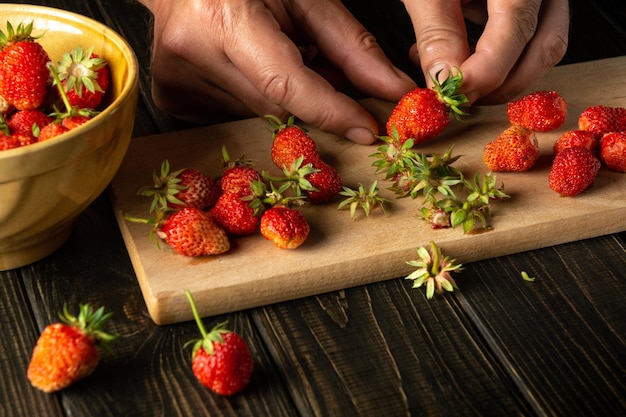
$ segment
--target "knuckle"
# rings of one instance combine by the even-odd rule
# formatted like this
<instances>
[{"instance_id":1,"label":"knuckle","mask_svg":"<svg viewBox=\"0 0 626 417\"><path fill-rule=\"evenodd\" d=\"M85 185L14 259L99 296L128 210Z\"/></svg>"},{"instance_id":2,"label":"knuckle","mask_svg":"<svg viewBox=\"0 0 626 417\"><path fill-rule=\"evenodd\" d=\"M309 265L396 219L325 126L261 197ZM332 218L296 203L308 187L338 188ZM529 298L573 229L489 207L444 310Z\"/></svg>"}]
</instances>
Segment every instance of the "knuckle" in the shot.
<instances>
[{"instance_id":1,"label":"knuckle","mask_svg":"<svg viewBox=\"0 0 626 417\"><path fill-rule=\"evenodd\" d=\"M292 94L292 83L290 74L287 73L277 68L271 68L260 72L262 73L258 87L261 94L274 104L282 106L290 101Z\"/></svg>"}]
</instances>

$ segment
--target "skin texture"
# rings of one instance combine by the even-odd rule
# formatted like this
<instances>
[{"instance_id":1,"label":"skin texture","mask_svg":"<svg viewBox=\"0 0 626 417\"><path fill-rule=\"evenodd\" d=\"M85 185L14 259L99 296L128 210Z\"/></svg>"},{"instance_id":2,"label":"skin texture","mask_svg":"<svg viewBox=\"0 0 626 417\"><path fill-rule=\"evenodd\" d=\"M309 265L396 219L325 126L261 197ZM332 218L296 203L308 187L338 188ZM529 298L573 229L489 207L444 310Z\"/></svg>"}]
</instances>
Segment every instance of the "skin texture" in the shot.
<instances>
[{"instance_id":1,"label":"skin texture","mask_svg":"<svg viewBox=\"0 0 626 417\"><path fill-rule=\"evenodd\" d=\"M416 86L414 81L391 64L371 34L336 0L140 0L154 15L153 76L153 97L159 107L179 118L202 123L222 121L227 114L238 117L271 114L284 118L290 114L321 129L363 144L373 143L379 128L372 116L355 101L336 89L337 71L365 94L394 102ZM413 24L417 41L408 53L425 74L434 73L438 70L460 68L464 75L464 90L471 102L491 104L504 102L530 86L561 59L567 48L569 16L568 0L476 0L472 1L428 0L403 0ZM464 16L486 25L476 46L468 44Z\"/></svg>"}]
</instances>

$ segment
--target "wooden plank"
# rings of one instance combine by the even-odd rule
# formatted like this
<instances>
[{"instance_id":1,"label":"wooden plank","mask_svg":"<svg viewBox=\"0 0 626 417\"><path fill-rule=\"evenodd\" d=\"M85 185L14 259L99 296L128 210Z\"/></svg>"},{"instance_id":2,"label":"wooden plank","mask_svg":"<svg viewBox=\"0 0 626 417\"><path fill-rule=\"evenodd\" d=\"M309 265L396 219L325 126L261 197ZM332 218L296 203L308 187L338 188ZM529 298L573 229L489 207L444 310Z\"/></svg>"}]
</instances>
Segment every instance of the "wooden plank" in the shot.
<instances>
[{"instance_id":1,"label":"wooden plank","mask_svg":"<svg viewBox=\"0 0 626 417\"><path fill-rule=\"evenodd\" d=\"M624 272L626 268L626 245L624 239L614 235L587 240L471 264L464 272L458 297L461 306L482 334L494 354L540 415L622 416L626 410L626 316ZM536 280L532 283L522 280L519 271L525 271Z\"/></svg>"},{"instance_id":2,"label":"wooden plank","mask_svg":"<svg viewBox=\"0 0 626 417\"><path fill-rule=\"evenodd\" d=\"M274 170L269 157L271 139L266 122L259 118L161 135L133 139L127 157L112 184L112 196L121 229L151 316L158 324L190 319L181 288L190 288L203 302L202 314L208 316L378 281L407 273L406 260L411 259L416 248L434 239L449 253L464 263L620 231L626 229L626 176L603 169L591 190L575 198L563 198L548 188L547 179L554 140L564 131L576 127L578 114L590 104L625 105L626 75L620 69L626 64L626 57L556 68L535 88L558 90L569 103L568 120L558 131L538 135L542 156L533 170L525 173L501 173L497 175L513 198L495 205L494 231L476 235L463 235L460 230L434 230L415 218L420 203L409 199L395 200L389 217L378 215L351 221L347 212L336 211L336 204L304 208L305 214L312 225L312 233L306 244L292 252L279 251L258 236L234 240L233 249L224 256L195 259L187 259L168 250L159 250L149 238L147 226L126 222L122 216L146 217L149 201L137 195L137 190L151 181L151 173L160 166L162 160L169 159L174 169L192 165L216 177L220 172L218 161L221 146L226 143L233 156L245 155L257 161L259 169ZM453 123L439 139L420 145L420 151L442 153L454 145L455 153L464 155L457 165L469 176L485 170L482 160L482 147L508 126L504 106L480 107L462 123ZM363 146L311 129L323 156L338 169L347 185L355 187L360 183L368 184L376 178L369 155L375 151L377 145ZM363 102L384 121L391 108L391 104L372 100Z\"/></svg>"}]
</instances>

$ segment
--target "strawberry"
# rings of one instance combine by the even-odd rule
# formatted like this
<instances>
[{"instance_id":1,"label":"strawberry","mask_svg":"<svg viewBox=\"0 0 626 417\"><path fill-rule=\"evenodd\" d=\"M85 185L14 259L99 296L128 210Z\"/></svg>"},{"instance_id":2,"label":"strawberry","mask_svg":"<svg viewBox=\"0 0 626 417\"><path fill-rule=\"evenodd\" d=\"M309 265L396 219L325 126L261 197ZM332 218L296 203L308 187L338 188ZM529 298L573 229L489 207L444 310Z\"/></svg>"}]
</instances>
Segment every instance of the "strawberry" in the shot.
<instances>
[{"instance_id":1,"label":"strawberry","mask_svg":"<svg viewBox=\"0 0 626 417\"><path fill-rule=\"evenodd\" d=\"M329 201L341 192L343 188L343 182L341 176L335 168L321 160L313 161L313 167L316 171L310 174L305 177L315 189L315 191L304 190L312 204L320 204Z\"/></svg>"},{"instance_id":2,"label":"strawberry","mask_svg":"<svg viewBox=\"0 0 626 417\"><path fill-rule=\"evenodd\" d=\"M598 146L598 142L595 137L591 132L576 129L574 130L567 131L560 136L553 145L553 152L556 154L565 148L577 146L583 146L594 152Z\"/></svg>"},{"instance_id":3,"label":"strawberry","mask_svg":"<svg viewBox=\"0 0 626 417\"><path fill-rule=\"evenodd\" d=\"M153 172L153 185L144 187L139 190L139 194L148 197L153 197L153 202L150 212L157 208L166 211L173 209L178 209L186 206L195 207L202 210L206 210L214 205L221 192L219 185L214 179L204 174L196 168L185 168L175 171L170 171L170 165L168 160L163 160L159 173Z\"/></svg>"},{"instance_id":4,"label":"strawberry","mask_svg":"<svg viewBox=\"0 0 626 417\"><path fill-rule=\"evenodd\" d=\"M7 123L12 132L30 136L34 143L37 139L40 129L48 124L53 120L47 115L39 110L28 109L15 112L9 119Z\"/></svg>"},{"instance_id":5,"label":"strawberry","mask_svg":"<svg viewBox=\"0 0 626 417\"><path fill-rule=\"evenodd\" d=\"M274 129L273 134L273 140L271 150L271 158L275 165L279 168L289 167L293 162L302 156L302 166L311 163L320 158L317 147L315 143L305 130L295 125L293 116L288 119L287 123L283 124L279 119L270 115L266 117Z\"/></svg>"},{"instance_id":6,"label":"strawberry","mask_svg":"<svg viewBox=\"0 0 626 417\"><path fill-rule=\"evenodd\" d=\"M70 315L65 305L63 312L60 316L62 322L48 325L41 334L34 348L27 372L27 377L33 386L47 393L58 391L91 374L97 366L100 360L99 347L105 346L117 337L106 333L102 330L110 318L112 313L105 314L103 307L94 311L92 307L86 304L80 304L78 317Z\"/></svg>"},{"instance_id":7,"label":"strawberry","mask_svg":"<svg viewBox=\"0 0 626 417\"><path fill-rule=\"evenodd\" d=\"M60 124L62 123L52 122L42 128L38 136L38 141L41 142L52 138L61 135L69 130Z\"/></svg>"},{"instance_id":8,"label":"strawberry","mask_svg":"<svg viewBox=\"0 0 626 417\"><path fill-rule=\"evenodd\" d=\"M189 341L185 346L192 344L192 371L196 379L203 385L219 395L230 396L240 392L246 387L251 379L254 363L251 353L244 339L238 334L226 328L226 321L217 325L209 332L207 332L200 318L196 305L190 292L186 290L187 297L191 306L194 317L202 337L198 339Z\"/></svg>"},{"instance_id":9,"label":"strawberry","mask_svg":"<svg viewBox=\"0 0 626 417\"><path fill-rule=\"evenodd\" d=\"M19 137L14 135L4 133L0 129L0 151L5 150L13 149L22 146L21 142Z\"/></svg>"},{"instance_id":10,"label":"strawberry","mask_svg":"<svg viewBox=\"0 0 626 417\"><path fill-rule=\"evenodd\" d=\"M599 105L597 106L591 106L585 109L579 116L578 125L579 129L589 131L595 135L598 140L606 133L609 133L621 131L626 131L626 108L622 107L611 107Z\"/></svg>"},{"instance_id":11,"label":"strawberry","mask_svg":"<svg viewBox=\"0 0 626 417\"><path fill-rule=\"evenodd\" d=\"M47 53L32 34L33 22L26 24L22 23L14 30L11 24L7 21L7 35L0 31L0 96L18 110L31 109L36 109L40 107L46 98L49 84L49 73L47 64L50 59Z\"/></svg>"},{"instance_id":12,"label":"strawberry","mask_svg":"<svg viewBox=\"0 0 626 417\"><path fill-rule=\"evenodd\" d=\"M62 83L62 86L72 107L94 109L100 104L109 84L109 69L105 60L97 55L93 53L93 46L83 52L82 46L78 46L69 53L64 54L57 66L57 72Z\"/></svg>"},{"instance_id":13,"label":"strawberry","mask_svg":"<svg viewBox=\"0 0 626 417\"><path fill-rule=\"evenodd\" d=\"M231 192L249 194L251 187L251 182L261 180L261 175L256 169L251 166L252 162L242 157L236 160L232 160L225 146L222 146L222 161L224 168L222 176L220 179L220 187L223 193Z\"/></svg>"},{"instance_id":14,"label":"strawberry","mask_svg":"<svg viewBox=\"0 0 626 417\"><path fill-rule=\"evenodd\" d=\"M227 252L230 248L230 243L225 232L208 213L193 207L184 207L171 215L160 225L160 229L157 233L174 251L185 256L191 257L195 257L207 255L215 255Z\"/></svg>"},{"instance_id":15,"label":"strawberry","mask_svg":"<svg viewBox=\"0 0 626 417\"><path fill-rule=\"evenodd\" d=\"M71 130L76 128L80 126L89 121L93 117L90 115L75 113L71 113L61 117L61 122L62 126L66 128L67 130Z\"/></svg>"},{"instance_id":16,"label":"strawberry","mask_svg":"<svg viewBox=\"0 0 626 417\"><path fill-rule=\"evenodd\" d=\"M510 126L497 137L485 146L483 152L483 161L487 168L492 171L506 171L517 172L526 171L533 166L539 155L538 143L534 132L526 128L519 126Z\"/></svg>"},{"instance_id":17,"label":"strawberry","mask_svg":"<svg viewBox=\"0 0 626 417\"><path fill-rule=\"evenodd\" d=\"M626 132L612 132L604 135L601 140L600 155L601 159L611 171L626 172Z\"/></svg>"},{"instance_id":18,"label":"strawberry","mask_svg":"<svg viewBox=\"0 0 626 417\"><path fill-rule=\"evenodd\" d=\"M306 239L310 231L310 227L306 219L302 213L296 209L280 206L274 206L264 211L261 218L260 231L263 236L279 248L284 249L294 249L300 246Z\"/></svg>"},{"instance_id":19,"label":"strawberry","mask_svg":"<svg viewBox=\"0 0 626 417\"><path fill-rule=\"evenodd\" d=\"M0 150L6 150L15 148L30 144L35 142L37 140L30 134L23 134L19 132L12 132L8 124L0 114Z\"/></svg>"},{"instance_id":20,"label":"strawberry","mask_svg":"<svg viewBox=\"0 0 626 417\"><path fill-rule=\"evenodd\" d=\"M564 122L566 117L568 105L564 98L554 91L538 91L526 95L516 100L509 102L507 106L507 115L509 120L512 125L518 125L537 132L546 132L554 130L561 126Z\"/></svg>"},{"instance_id":21,"label":"strawberry","mask_svg":"<svg viewBox=\"0 0 626 417\"><path fill-rule=\"evenodd\" d=\"M260 220L255 210L250 204L253 197L249 192L242 191L240 192L228 192L222 193L215 204L210 211L216 222L230 235L250 235L256 233L258 230Z\"/></svg>"},{"instance_id":22,"label":"strawberry","mask_svg":"<svg viewBox=\"0 0 626 417\"><path fill-rule=\"evenodd\" d=\"M450 111L457 119L466 114L461 108L468 101L467 96L457 93L462 83L462 74L459 70L457 75L453 76L449 73L447 78L441 84L438 80L440 71L432 79L434 86L430 88L417 88L405 94L396 105L386 123L387 135L392 136L397 136L401 144L410 138L414 139L415 145L434 138L444 131L449 123L449 117Z\"/></svg>"},{"instance_id":23,"label":"strawberry","mask_svg":"<svg viewBox=\"0 0 626 417\"><path fill-rule=\"evenodd\" d=\"M579 194L592 184L600 167L601 163L593 154L590 150L584 147L571 147L563 150L555 156L548 178L550 188L563 196L574 196Z\"/></svg>"}]
</instances>

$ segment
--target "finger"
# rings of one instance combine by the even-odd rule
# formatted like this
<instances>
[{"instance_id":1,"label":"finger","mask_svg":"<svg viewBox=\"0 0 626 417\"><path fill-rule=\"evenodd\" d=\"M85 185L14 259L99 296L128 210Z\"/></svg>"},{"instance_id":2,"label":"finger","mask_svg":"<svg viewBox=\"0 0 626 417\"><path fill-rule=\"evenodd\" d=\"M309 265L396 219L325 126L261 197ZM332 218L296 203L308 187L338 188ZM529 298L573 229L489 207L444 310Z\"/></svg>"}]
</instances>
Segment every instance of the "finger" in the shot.
<instances>
[{"instance_id":1,"label":"finger","mask_svg":"<svg viewBox=\"0 0 626 417\"><path fill-rule=\"evenodd\" d=\"M488 9L489 17L483 33L477 43L474 53L461 66L464 76L464 90L470 101L486 95L502 85L522 54L527 45L535 34L541 2L537 0L493 0L488 3Z\"/></svg>"},{"instance_id":2,"label":"finger","mask_svg":"<svg viewBox=\"0 0 626 417\"><path fill-rule=\"evenodd\" d=\"M369 95L388 100L395 101L408 91L416 87L415 82L407 75L393 65L381 49L373 35L360 24L340 2L336 1L321 2L314 0L302 0L299 6L305 9L302 19L306 27L309 37L314 40L321 54L342 71L353 84L360 90Z\"/></svg>"},{"instance_id":3,"label":"finger","mask_svg":"<svg viewBox=\"0 0 626 417\"><path fill-rule=\"evenodd\" d=\"M412 57L414 62L419 62L429 86L433 85L430 76L442 70L446 73L454 67L459 66L469 55L469 48L463 15L460 0L435 0L423 2L404 0L405 6L411 18L416 37L416 48L412 49L413 53L418 55Z\"/></svg>"},{"instance_id":4,"label":"finger","mask_svg":"<svg viewBox=\"0 0 626 417\"><path fill-rule=\"evenodd\" d=\"M537 81L562 59L567 50L569 27L569 4L567 0L555 0L542 3L539 19L540 24L534 36L529 43L517 63L509 73L502 85L484 97L480 99L480 104L492 104L505 102L520 94Z\"/></svg>"},{"instance_id":5,"label":"finger","mask_svg":"<svg viewBox=\"0 0 626 417\"><path fill-rule=\"evenodd\" d=\"M372 143L378 130L378 125L371 115L353 100L337 91L321 76L305 66L297 48L282 31L265 8L253 7L240 11L237 17L242 23L235 35L236 39L227 40L226 55L231 61L260 93L266 99L275 105L288 111L304 121L312 124L324 130L343 136L360 143Z\"/></svg>"}]
</instances>

